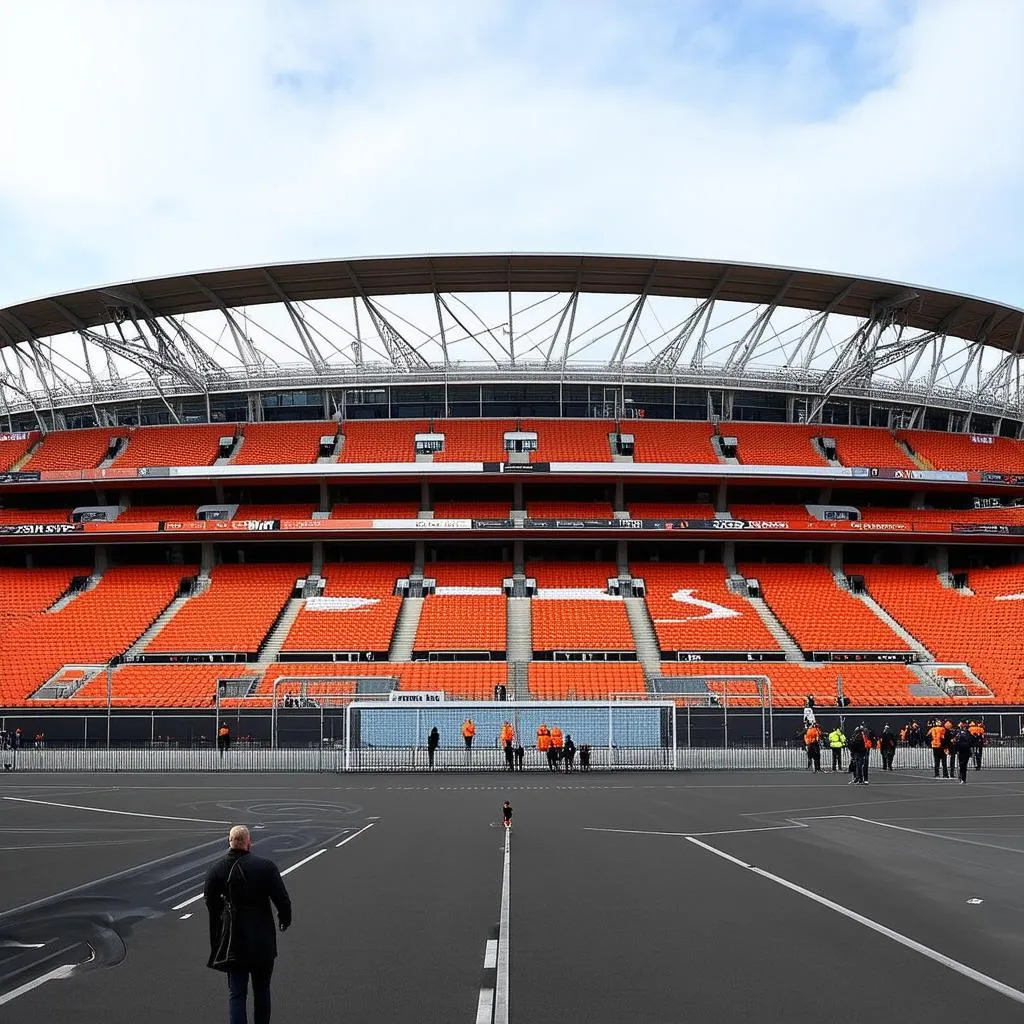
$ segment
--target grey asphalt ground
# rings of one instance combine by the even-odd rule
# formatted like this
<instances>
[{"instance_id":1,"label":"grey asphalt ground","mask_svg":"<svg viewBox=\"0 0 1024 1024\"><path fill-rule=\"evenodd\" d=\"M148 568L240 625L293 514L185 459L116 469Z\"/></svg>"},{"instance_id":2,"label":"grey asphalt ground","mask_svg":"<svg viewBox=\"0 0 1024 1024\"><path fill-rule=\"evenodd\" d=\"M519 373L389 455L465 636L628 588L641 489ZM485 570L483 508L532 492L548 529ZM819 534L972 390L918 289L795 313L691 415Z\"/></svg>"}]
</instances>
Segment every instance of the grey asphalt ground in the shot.
<instances>
[{"instance_id":1,"label":"grey asphalt ground","mask_svg":"<svg viewBox=\"0 0 1024 1024\"><path fill-rule=\"evenodd\" d=\"M902 1024L959 1018L1020 1021L1024 1004L979 982L973 971L1024 991L1024 772L982 771L965 786L910 773L873 774L870 788L847 786L847 776L778 772L525 776L160 775L2 776L0 787L0 1020L147 1022L226 1019L224 977L206 969L207 923L202 901L172 909L199 892L206 866L222 852L229 823L254 825L257 851L287 868L324 849L285 878L295 905L295 925L282 937L274 982L274 1022L475 1022L485 943L495 932L499 913L504 836L498 818L506 795L516 808L510 867L510 1020L652 1021L840 1019L890 1013ZM943 964L780 883L786 880L954 960Z\"/></svg>"}]
</instances>

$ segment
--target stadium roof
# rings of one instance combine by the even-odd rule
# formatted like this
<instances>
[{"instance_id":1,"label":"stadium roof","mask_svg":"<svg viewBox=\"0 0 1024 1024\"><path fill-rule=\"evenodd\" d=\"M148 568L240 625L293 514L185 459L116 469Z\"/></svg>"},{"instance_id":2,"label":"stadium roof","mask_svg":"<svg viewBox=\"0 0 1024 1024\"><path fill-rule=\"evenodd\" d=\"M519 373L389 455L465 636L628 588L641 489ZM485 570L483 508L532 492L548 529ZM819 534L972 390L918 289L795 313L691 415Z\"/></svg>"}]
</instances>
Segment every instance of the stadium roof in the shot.
<instances>
[{"instance_id":1,"label":"stadium roof","mask_svg":"<svg viewBox=\"0 0 1024 1024\"><path fill-rule=\"evenodd\" d=\"M385 257L266 265L132 281L27 301L0 310L0 347L109 324L123 308L152 318L273 303L313 301L322 299L440 293L508 292L513 293L553 292L674 297L763 304L876 320L887 317L909 327L937 335L950 335L1016 353L1024 342L1024 309L958 293L869 278L755 264L639 256L519 253Z\"/></svg>"}]
</instances>

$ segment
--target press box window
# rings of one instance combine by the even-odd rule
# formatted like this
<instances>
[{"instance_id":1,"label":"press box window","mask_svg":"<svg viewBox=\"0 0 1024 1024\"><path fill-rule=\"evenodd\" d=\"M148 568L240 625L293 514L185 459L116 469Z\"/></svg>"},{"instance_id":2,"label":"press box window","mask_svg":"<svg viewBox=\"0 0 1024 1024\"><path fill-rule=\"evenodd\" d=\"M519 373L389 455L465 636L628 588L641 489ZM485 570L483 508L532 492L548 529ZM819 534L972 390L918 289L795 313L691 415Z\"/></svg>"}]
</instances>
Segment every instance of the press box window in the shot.
<instances>
[{"instance_id":1,"label":"press box window","mask_svg":"<svg viewBox=\"0 0 1024 1024\"><path fill-rule=\"evenodd\" d=\"M504 451L511 453L524 453L537 451L538 447L537 437L536 433L530 432L513 431L504 433Z\"/></svg>"},{"instance_id":2,"label":"press box window","mask_svg":"<svg viewBox=\"0 0 1024 1024\"><path fill-rule=\"evenodd\" d=\"M443 452L445 435L432 433L430 434L415 434L415 455L431 455Z\"/></svg>"}]
</instances>

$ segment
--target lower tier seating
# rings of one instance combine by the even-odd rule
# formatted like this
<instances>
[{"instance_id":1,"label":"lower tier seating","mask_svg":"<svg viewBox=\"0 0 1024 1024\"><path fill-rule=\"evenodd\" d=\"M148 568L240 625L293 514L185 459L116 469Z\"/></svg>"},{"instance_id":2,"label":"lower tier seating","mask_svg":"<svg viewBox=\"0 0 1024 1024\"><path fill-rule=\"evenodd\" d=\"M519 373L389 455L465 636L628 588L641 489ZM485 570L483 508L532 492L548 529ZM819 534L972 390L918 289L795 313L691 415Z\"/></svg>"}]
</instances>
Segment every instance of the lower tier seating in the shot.
<instances>
[{"instance_id":1,"label":"lower tier seating","mask_svg":"<svg viewBox=\"0 0 1024 1024\"><path fill-rule=\"evenodd\" d=\"M505 596L477 595L431 595L424 600L414 646L415 651L461 651L504 652L506 647L507 606Z\"/></svg>"},{"instance_id":2,"label":"lower tier seating","mask_svg":"<svg viewBox=\"0 0 1024 1024\"><path fill-rule=\"evenodd\" d=\"M592 699L607 699L614 695L630 694L645 695L646 689L642 667L634 662L532 662L529 667L529 685L531 696L541 700Z\"/></svg>"}]
</instances>

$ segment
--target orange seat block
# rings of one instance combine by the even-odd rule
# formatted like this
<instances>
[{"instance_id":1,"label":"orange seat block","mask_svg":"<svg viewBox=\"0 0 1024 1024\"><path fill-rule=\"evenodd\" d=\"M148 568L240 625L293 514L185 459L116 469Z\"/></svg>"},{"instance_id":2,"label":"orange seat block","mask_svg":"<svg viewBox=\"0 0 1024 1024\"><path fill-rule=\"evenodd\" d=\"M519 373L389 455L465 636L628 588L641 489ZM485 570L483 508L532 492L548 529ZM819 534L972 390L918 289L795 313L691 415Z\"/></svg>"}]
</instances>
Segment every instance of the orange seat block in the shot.
<instances>
[{"instance_id":1,"label":"orange seat block","mask_svg":"<svg viewBox=\"0 0 1024 1024\"><path fill-rule=\"evenodd\" d=\"M232 465L308 464L316 462L319 455L319 443L322 436L337 434L337 424L332 421L279 422L256 424L246 424L243 429L244 441L232 460Z\"/></svg>"},{"instance_id":2,"label":"orange seat block","mask_svg":"<svg viewBox=\"0 0 1024 1024\"><path fill-rule=\"evenodd\" d=\"M647 691L641 666L634 662L532 662L529 666L529 686L532 695L541 700L606 700L618 695L632 695L643 696Z\"/></svg>"},{"instance_id":3,"label":"orange seat block","mask_svg":"<svg viewBox=\"0 0 1024 1024\"><path fill-rule=\"evenodd\" d=\"M132 468L176 466L209 466L218 458L220 437L234 435L234 424L202 424L183 426L138 427L131 428L127 445L114 461L114 466L121 469Z\"/></svg>"},{"instance_id":4,"label":"orange seat block","mask_svg":"<svg viewBox=\"0 0 1024 1024\"><path fill-rule=\"evenodd\" d=\"M106 456L111 438L128 434L127 427L98 427L83 429L51 432L44 435L42 443L23 468L32 471L56 471L95 469Z\"/></svg>"},{"instance_id":5,"label":"orange seat block","mask_svg":"<svg viewBox=\"0 0 1024 1024\"><path fill-rule=\"evenodd\" d=\"M626 420L622 425L622 433L631 433L635 440L634 462L677 464L716 464L720 462L711 444L713 428L709 422L670 421L644 420Z\"/></svg>"},{"instance_id":6,"label":"orange seat block","mask_svg":"<svg viewBox=\"0 0 1024 1024\"><path fill-rule=\"evenodd\" d=\"M340 427L340 431L346 438L338 462L345 463L411 463L415 461L415 434L428 432L428 422L424 420L345 420Z\"/></svg>"}]
</instances>

